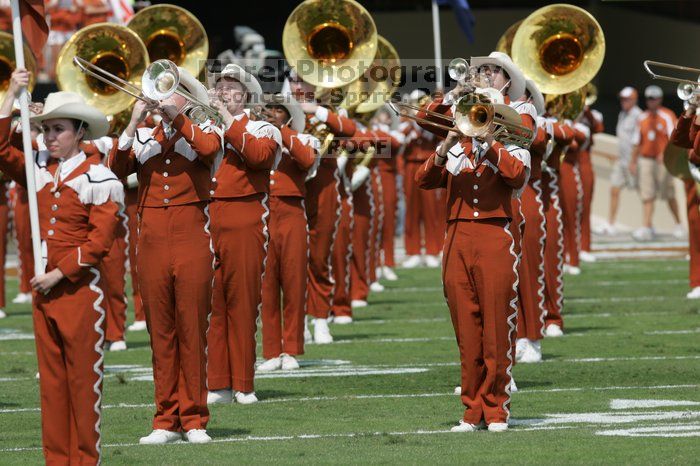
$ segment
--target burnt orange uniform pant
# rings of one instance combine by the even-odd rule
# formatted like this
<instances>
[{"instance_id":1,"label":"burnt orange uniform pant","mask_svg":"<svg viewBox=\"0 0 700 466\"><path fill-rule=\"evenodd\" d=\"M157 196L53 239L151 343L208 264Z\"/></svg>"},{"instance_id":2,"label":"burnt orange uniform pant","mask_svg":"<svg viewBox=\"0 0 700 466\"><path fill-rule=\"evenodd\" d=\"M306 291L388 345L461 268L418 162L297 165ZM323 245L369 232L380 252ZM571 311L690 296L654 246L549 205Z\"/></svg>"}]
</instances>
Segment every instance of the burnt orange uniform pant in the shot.
<instances>
[{"instance_id":1,"label":"burnt orange uniform pant","mask_svg":"<svg viewBox=\"0 0 700 466\"><path fill-rule=\"evenodd\" d=\"M350 294L352 300L367 300L369 292L370 271L373 236L372 220L374 212L374 198L371 184L369 179L353 193L353 214L352 247L351 278Z\"/></svg>"},{"instance_id":2,"label":"burnt orange uniform pant","mask_svg":"<svg viewBox=\"0 0 700 466\"><path fill-rule=\"evenodd\" d=\"M281 197L271 196L270 203L269 233L270 237L262 289L262 320L263 356L267 359L277 357L281 354L299 355L304 353L304 325L306 302L308 255L308 232L303 197ZM283 295L284 305L282 310L280 295L280 288Z\"/></svg>"},{"instance_id":3,"label":"burnt orange uniform pant","mask_svg":"<svg viewBox=\"0 0 700 466\"><path fill-rule=\"evenodd\" d=\"M75 283L63 279L47 295L33 293L33 321L39 371L42 420L42 444L46 465L93 465L99 463L101 454L100 442L104 331L105 310L102 306L104 296L99 286L100 273L93 267L83 278Z\"/></svg>"},{"instance_id":4,"label":"burnt orange uniform pant","mask_svg":"<svg viewBox=\"0 0 700 466\"><path fill-rule=\"evenodd\" d=\"M134 320L139 321L145 321L145 316L138 282L137 263L138 225L138 202L137 198L138 190L134 188L130 189L125 189L125 212L128 219L127 223L128 227L127 247L130 266L130 272L132 288L132 295L134 310Z\"/></svg>"},{"instance_id":5,"label":"burnt orange uniform pant","mask_svg":"<svg viewBox=\"0 0 700 466\"><path fill-rule=\"evenodd\" d=\"M595 177L591 160L591 155L589 150L580 152L579 159L579 167L582 189L582 196L581 231L581 251L591 252L591 207L595 181Z\"/></svg>"},{"instance_id":6,"label":"burnt orange uniform pant","mask_svg":"<svg viewBox=\"0 0 700 466\"><path fill-rule=\"evenodd\" d=\"M563 302L563 268L564 246L561 205L560 207L558 173L550 171L542 171L542 198L545 215L546 234L544 259L545 281L545 306L546 312L545 325L556 324L563 328L562 312Z\"/></svg>"},{"instance_id":7,"label":"burnt orange uniform pant","mask_svg":"<svg viewBox=\"0 0 700 466\"><path fill-rule=\"evenodd\" d=\"M106 340L110 342L124 340L127 304L125 289L126 283L125 279L127 255L127 233L128 229L127 218L125 212L120 212L120 224L117 228L115 239L109 252L103 259L100 268L105 298L104 306L106 310Z\"/></svg>"},{"instance_id":8,"label":"burnt orange uniform pant","mask_svg":"<svg viewBox=\"0 0 700 466\"><path fill-rule=\"evenodd\" d=\"M30 293L32 290L30 282L34 274L34 259L32 245L29 211L28 201L26 189L20 186L16 186L15 191L13 214L14 216L13 222L17 244L19 265L18 269L19 279L19 291L22 293Z\"/></svg>"},{"instance_id":9,"label":"burnt orange uniform pant","mask_svg":"<svg viewBox=\"0 0 700 466\"><path fill-rule=\"evenodd\" d=\"M268 225L269 211L268 194L255 194L247 197L214 200L211 204L212 232L218 265L215 278L213 308L208 336L208 381L210 390L231 388L236 391L249 392L254 390L254 376L256 356L256 342L257 320L262 303L262 285L269 239Z\"/></svg>"},{"instance_id":10,"label":"burnt orange uniform pant","mask_svg":"<svg viewBox=\"0 0 700 466\"><path fill-rule=\"evenodd\" d=\"M689 266L690 267L689 274L690 287L693 288L700 286L700 198L695 181L685 180L684 184L686 192L686 199L687 213L689 228L689 253L690 257Z\"/></svg>"},{"instance_id":11,"label":"burnt orange uniform pant","mask_svg":"<svg viewBox=\"0 0 700 466\"><path fill-rule=\"evenodd\" d=\"M10 213L11 204L9 196L9 183L1 183L0 186L0 266L2 270L0 270L0 309L5 308L6 302L5 281L5 268L7 248L7 237L9 229Z\"/></svg>"},{"instance_id":12,"label":"burnt orange uniform pant","mask_svg":"<svg viewBox=\"0 0 700 466\"><path fill-rule=\"evenodd\" d=\"M335 241L333 246L332 267L333 277L335 284L335 290L332 307L332 311L335 316L352 316L350 295L351 277L351 264L353 255L352 240L352 232L354 224L353 205L353 199L352 195L342 196L341 214Z\"/></svg>"},{"instance_id":13,"label":"burnt orange uniform pant","mask_svg":"<svg viewBox=\"0 0 700 466\"><path fill-rule=\"evenodd\" d=\"M542 199L541 180L531 180L526 186L521 197L521 209L525 222L525 226L522 241L522 250L519 270L520 276L519 286L520 310L518 318L518 338L527 338L531 340L541 339L546 311L544 305L544 252L546 232L546 227Z\"/></svg>"},{"instance_id":14,"label":"burnt orange uniform pant","mask_svg":"<svg viewBox=\"0 0 700 466\"><path fill-rule=\"evenodd\" d=\"M395 241L396 219L398 204L397 183L397 176L396 172L380 170L382 194L383 218L381 236L382 264L391 268L395 267Z\"/></svg>"},{"instance_id":15,"label":"burnt orange uniform pant","mask_svg":"<svg viewBox=\"0 0 700 466\"><path fill-rule=\"evenodd\" d=\"M560 197L562 215L564 242L564 251L567 264L577 267L579 266L579 255L581 248L581 226L583 193L578 165L563 161L559 173Z\"/></svg>"},{"instance_id":16,"label":"burnt orange uniform pant","mask_svg":"<svg viewBox=\"0 0 700 466\"><path fill-rule=\"evenodd\" d=\"M334 289L334 283L332 275L332 251L340 214L340 199L339 192L341 180L336 166L322 163L318 168L316 176L307 183L306 207L309 226L309 242L310 248L308 278L307 309L308 314L316 318L327 318L331 309Z\"/></svg>"},{"instance_id":17,"label":"burnt orange uniform pant","mask_svg":"<svg viewBox=\"0 0 700 466\"><path fill-rule=\"evenodd\" d=\"M515 328L518 274L514 242L506 219L489 219L481 221L449 221L443 254L443 276L444 290L460 352L462 382L462 401L466 408L463 420L476 425L483 420L487 423L508 422L510 406L510 393L509 389L513 359L511 344Z\"/></svg>"},{"instance_id":18,"label":"burnt orange uniform pant","mask_svg":"<svg viewBox=\"0 0 700 466\"><path fill-rule=\"evenodd\" d=\"M173 431L197 429L205 429L209 418L206 381L206 336L212 296L213 257L208 229L208 208L205 202L162 208L143 208L140 216L137 263L140 287L150 338L152 352L156 410L152 428Z\"/></svg>"},{"instance_id":19,"label":"burnt orange uniform pant","mask_svg":"<svg viewBox=\"0 0 700 466\"><path fill-rule=\"evenodd\" d=\"M376 273L377 266L381 264L382 237L384 217L383 194L383 186L379 170L376 166L372 171L370 179L371 181L372 195L371 199L372 201L370 241L369 283L373 283L377 280Z\"/></svg>"},{"instance_id":20,"label":"burnt orange uniform pant","mask_svg":"<svg viewBox=\"0 0 700 466\"><path fill-rule=\"evenodd\" d=\"M405 249L408 256L421 254L421 247L424 246L427 255L439 255L444 237L444 214L439 213L447 209L445 203L439 204L437 196L438 190L421 190L415 182L415 173L421 167L423 163L407 161L404 166L405 172L403 176L406 207L405 230Z\"/></svg>"}]
</instances>

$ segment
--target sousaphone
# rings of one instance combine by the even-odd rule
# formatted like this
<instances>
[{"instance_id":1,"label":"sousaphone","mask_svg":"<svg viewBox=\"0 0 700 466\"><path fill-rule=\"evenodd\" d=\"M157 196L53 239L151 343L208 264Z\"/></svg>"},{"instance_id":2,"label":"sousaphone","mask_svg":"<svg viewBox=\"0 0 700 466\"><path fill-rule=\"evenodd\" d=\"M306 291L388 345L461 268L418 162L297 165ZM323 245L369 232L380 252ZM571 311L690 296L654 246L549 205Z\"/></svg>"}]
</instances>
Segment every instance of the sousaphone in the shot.
<instances>
[{"instance_id":1,"label":"sousaphone","mask_svg":"<svg viewBox=\"0 0 700 466\"><path fill-rule=\"evenodd\" d=\"M12 73L16 67L13 36L5 32L0 32L0 101L4 100L5 95L9 86ZM37 70L36 61L30 49L25 44L24 48L25 62L25 67L30 73L30 81L27 89L30 93L35 86Z\"/></svg>"}]
</instances>

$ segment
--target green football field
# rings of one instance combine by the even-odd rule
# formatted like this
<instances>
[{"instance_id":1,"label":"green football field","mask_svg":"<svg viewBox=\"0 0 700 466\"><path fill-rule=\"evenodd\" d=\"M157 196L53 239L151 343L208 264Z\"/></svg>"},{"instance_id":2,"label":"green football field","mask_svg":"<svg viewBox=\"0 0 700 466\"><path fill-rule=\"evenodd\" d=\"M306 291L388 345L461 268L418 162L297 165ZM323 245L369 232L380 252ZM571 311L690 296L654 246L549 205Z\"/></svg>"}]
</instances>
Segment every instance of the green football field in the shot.
<instances>
[{"instance_id":1,"label":"green football field","mask_svg":"<svg viewBox=\"0 0 700 466\"><path fill-rule=\"evenodd\" d=\"M513 371L519 390L512 398L512 427L507 433L450 433L448 429L460 419L464 409L452 390L460 382L458 353L436 270L399 270L400 281L388 284L385 293L372 295L369 307L357 313L355 324L331 327L337 342L324 346L308 345L299 372L269 374L255 380L260 403L253 405L213 405L209 431L215 443L197 446L182 443L165 446L138 446L138 439L150 431L153 391L150 368L150 352L145 331L128 335L129 351L107 354L103 406L103 456L105 464L126 464L394 463L611 464L687 464L700 463L700 302L687 300L687 261L675 260L601 262L584 266L582 276L566 278L565 337L542 342L545 359L541 364L518 364ZM42 461L38 388L30 306L9 306L8 317L0 322L0 464L37 464ZM8 281L9 297L14 296L16 281Z\"/></svg>"}]
</instances>

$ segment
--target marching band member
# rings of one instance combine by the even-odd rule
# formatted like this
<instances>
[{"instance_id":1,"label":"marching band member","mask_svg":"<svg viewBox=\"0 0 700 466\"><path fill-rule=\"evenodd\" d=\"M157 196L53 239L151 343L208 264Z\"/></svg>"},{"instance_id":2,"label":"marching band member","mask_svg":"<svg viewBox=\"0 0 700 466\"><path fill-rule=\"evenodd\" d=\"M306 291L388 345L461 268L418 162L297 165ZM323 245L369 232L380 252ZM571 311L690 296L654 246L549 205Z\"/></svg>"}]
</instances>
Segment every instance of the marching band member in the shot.
<instances>
[{"instance_id":1,"label":"marching band member","mask_svg":"<svg viewBox=\"0 0 700 466\"><path fill-rule=\"evenodd\" d=\"M325 344L333 342L328 325L328 317L332 308L334 284L332 273L332 252L341 209L340 200L341 178L334 152L323 157L317 171L317 175L307 184L306 204L310 238L309 277L307 300L307 313L313 317L314 329L314 343ZM288 81L291 94L300 104L307 117L307 133L313 133L311 128L325 125L329 131L337 137L351 137L355 132L355 123L347 117L347 113L342 110L337 113L322 102L318 103L314 86L302 80L296 73L292 72Z\"/></svg>"},{"instance_id":2,"label":"marching band member","mask_svg":"<svg viewBox=\"0 0 700 466\"><path fill-rule=\"evenodd\" d=\"M127 218L128 249L129 271L131 279L132 295L132 299L134 311L134 321L127 328L129 332L146 330L147 326L146 319L139 287L136 252L137 248L138 234L138 181L133 174L126 178L125 187L125 214Z\"/></svg>"},{"instance_id":3,"label":"marching band member","mask_svg":"<svg viewBox=\"0 0 700 466\"><path fill-rule=\"evenodd\" d=\"M235 401L243 405L258 402L254 390L257 320L262 304L262 286L269 240L269 202L270 174L276 167L282 153L282 137L279 130L268 122L251 120L244 110L253 105L260 105L262 90L256 78L238 65L230 64L214 76L215 86L212 104L223 118L224 132L224 155L212 177L211 196L212 237L218 265L214 287L213 310L208 338L208 378L210 393L208 398L210 403Z\"/></svg>"},{"instance_id":4,"label":"marching band member","mask_svg":"<svg viewBox=\"0 0 700 466\"><path fill-rule=\"evenodd\" d=\"M19 184L16 184L14 189L13 202L13 223L17 245L18 260L19 292L12 301L15 304L22 304L31 302L31 286L30 281L34 274L33 266L34 262L32 246L28 200L27 193L25 188Z\"/></svg>"},{"instance_id":5,"label":"marching band member","mask_svg":"<svg viewBox=\"0 0 700 466\"><path fill-rule=\"evenodd\" d=\"M117 213L123 201L123 189L116 176L105 167L91 162L80 149L81 141L102 137L108 130L108 121L100 111L86 104L79 95L69 92L56 92L48 96L42 113L32 117L32 121L42 124L48 152L40 153L35 168L42 245L46 255L45 272L33 278L31 284L35 291L33 302L33 320L40 377L43 452L47 464L99 464L101 459L101 402L102 396L104 324L105 312L101 305L103 299L98 268L102 259L111 247L117 222ZM26 70L16 70L13 74L6 98L0 109L0 169L19 184L26 185L24 154L10 146L10 112L13 101L28 82L29 74Z\"/></svg>"},{"instance_id":6,"label":"marching band member","mask_svg":"<svg viewBox=\"0 0 700 466\"><path fill-rule=\"evenodd\" d=\"M110 154L109 165L122 180L135 171L139 179L139 226L137 263L139 283L153 355L156 412L152 423L153 431L139 441L143 444L165 444L181 439L183 430L189 443L203 443L212 440L205 431L209 416L207 405L206 366L207 331L212 299L213 256L209 231L210 163L221 150L221 138L209 122L197 125L181 112L187 101L177 93L152 108L140 100L135 103L130 123L119 138L118 149ZM180 84L202 102L209 101L206 88L186 70L179 68ZM145 119L149 111L158 112L163 120L153 128L137 128Z\"/></svg>"},{"instance_id":7,"label":"marching band member","mask_svg":"<svg viewBox=\"0 0 700 466\"><path fill-rule=\"evenodd\" d=\"M587 262L595 262L596 258L591 252L591 208L595 179L591 158L593 140L593 136L604 131L603 116L599 111L591 109L587 106L585 106L582 121L590 130L591 136L580 152L579 157L579 170L583 192L581 212L581 251L579 255L580 260Z\"/></svg>"},{"instance_id":8,"label":"marching band member","mask_svg":"<svg viewBox=\"0 0 700 466\"><path fill-rule=\"evenodd\" d=\"M591 137L590 128L577 120L571 123L574 133L574 139L565 152L560 167L559 176L560 198L562 213L564 244L564 273L578 276L581 272L579 265L579 253L581 249L581 222L583 191L579 168L579 155L582 149Z\"/></svg>"},{"instance_id":9,"label":"marching band member","mask_svg":"<svg viewBox=\"0 0 700 466\"><path fill-rule=\"evenodd\" d=\"M505 147L488 134L483 140L461 138L451 131L445 140L416 174L416 180L423 189L448 187L447 230L443 254L443 281L446 300L449 307L462 361L462 400L466 408L463 419L451 430L465 433L487 426L490 431L507 430L510 411L510 391L512 358L511 339L516 327L518 274L514 239L508 226L512 218L511 197L527 183L530 161L528 150L513 146ZM491 85L513 99L520 97L525 91L525 78L511 61L492 54L488 57L472 58L471 64L489 77ZM461 85L441 99L434 101L428 109L445 113L460 91Z\"/></svg>"},{"instance_id":10,"label":"marching band member","mask_svg":"<svg viewBox=\"0 0 700 466\"><path fill-rule=\"evenodd\" d=\"M341 147L338 153L337 161L338 171L341 178L338 188L340 203L340 215L332 251L332 274L334 282L334 290L332 306L333 323L340 324L347 324L352 322L352 307L350 291L351 286L352 264L353 253L352 232L354 228L354 201L351 187L352 163L348 163L349 155L348 148L350 140L341 141Z\"/></svg>"},{"instance_id":11,"label":"marching band member","mask_svg":"<svg viewBox=\"0 0 700 466\"><path fill-rule=\"evenodd\" d=\"M433 133L420 127L416 122L405 118L400 127L401 131L406 135L405 146L403 153L404 161L404 192L406 207L405 229L404 234L406 258L402 265L406 268L413 268L418 266L422 263L421 246L425 246L425 263L430 267L436 267L440 265L439 256L444 235L444 226L441 222L439 212L446 209L444 203L440 203L437 194L440 190L420 190L415 182L415 174L419 168L435 150L436 140ZM410 100L417 104L428 96L423 91L416 89L410 95Z\"/></svg>"},{"instance_id":12,"label":"marching band member","mask_svg":"<svg viewBox=\"0 0 700 466\"><path fill-rule=\"evenodd\" d=\"M298 103L290 95L284 96L278 94L267 104L268 116L267 121L280 130L284 146L282 158L277 168L271 171L270 188L270 211L269 226L270 242L262 287L262 317L263 355L266 361L257 367L257 371L290 370L298 369L299 365L295 357L304 353L304 323L306 312L307 271L308 267L308 228L304 203L304 196L306 192L305 181L312 178L319 162L318 153L321 144L318 139L303 132L306 125L306 118ZM285 305L281 306L280 288Z\"/></svg>"}]
</instances>

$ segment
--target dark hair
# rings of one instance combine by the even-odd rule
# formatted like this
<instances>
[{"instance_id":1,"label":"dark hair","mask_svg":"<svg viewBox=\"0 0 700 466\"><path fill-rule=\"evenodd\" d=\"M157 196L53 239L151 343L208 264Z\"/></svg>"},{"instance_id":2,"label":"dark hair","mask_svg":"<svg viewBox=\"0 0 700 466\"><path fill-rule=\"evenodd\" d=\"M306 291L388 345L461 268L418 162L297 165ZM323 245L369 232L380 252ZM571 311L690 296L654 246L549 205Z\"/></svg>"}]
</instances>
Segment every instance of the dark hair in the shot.
<instances>
[{"instance_id":1,"label":"dark hair","mask_svg":"<svg viewBox=\"0 0 700 466\"><path fill-rule=\"evenodd\" d=\"M74 128L76 132L81 128L85 129L87 131L89 124L81 120L75 119L70 119L73 124Z\"/></svg>"}]
</instances>

